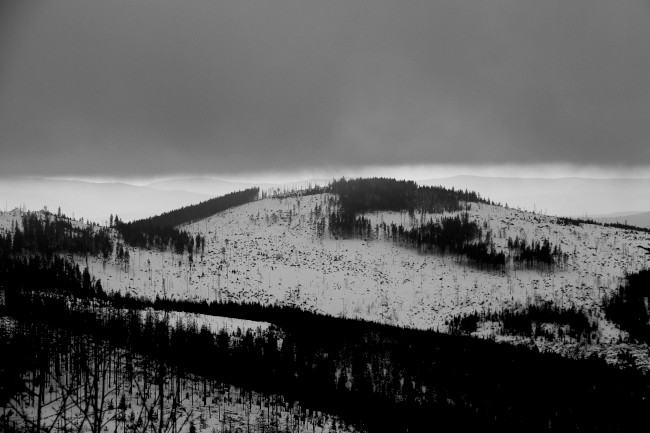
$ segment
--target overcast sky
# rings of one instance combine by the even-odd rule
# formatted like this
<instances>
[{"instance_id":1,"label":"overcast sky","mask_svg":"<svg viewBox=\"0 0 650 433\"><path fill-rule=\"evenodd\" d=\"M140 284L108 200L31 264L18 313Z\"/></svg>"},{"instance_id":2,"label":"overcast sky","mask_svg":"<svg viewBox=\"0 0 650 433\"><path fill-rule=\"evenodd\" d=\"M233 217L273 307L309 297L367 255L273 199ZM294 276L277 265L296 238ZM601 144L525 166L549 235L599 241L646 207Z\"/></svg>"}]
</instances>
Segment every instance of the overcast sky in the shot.
<instances>
[{"instance_id":1,"label":"overcast sky","mask_svg":"<svg viewBox=\"0 0 650 433\"><path fill-rule=\"evenodd\" d=\"M139 177L187 174L232 175L417 164L461 165L467 167L507 164L586 166L621 171L650 168L650 2L646 0L514 0L492 1L324 0L123 0L1 0L0 13L0 174L61 176Z\"/></svg>"}]
</instances>

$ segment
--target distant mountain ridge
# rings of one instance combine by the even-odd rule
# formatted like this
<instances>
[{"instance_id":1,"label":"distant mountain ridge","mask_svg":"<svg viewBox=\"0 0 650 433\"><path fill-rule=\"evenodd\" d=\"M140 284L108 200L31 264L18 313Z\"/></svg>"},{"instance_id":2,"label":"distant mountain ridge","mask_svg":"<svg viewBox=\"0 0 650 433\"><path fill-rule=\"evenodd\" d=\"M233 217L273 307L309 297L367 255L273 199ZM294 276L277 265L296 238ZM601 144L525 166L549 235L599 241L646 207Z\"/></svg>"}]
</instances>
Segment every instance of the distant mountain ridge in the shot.
<instances>
[{"instance_id":1,"label":"distant mountain ridge","mask_svg":"<svg viewBox=\"0 0 650 433\"><path fill-rule=\"evenodd\" d=\"M59 205L65 214L81 216L99 223L108 220L110 213L118 214L123 221L149 217L172 209L194 204L215 197L256 186L264 190L275 188L305 188L311 185L325 185L333 179L306 179L301 181L282 183L258 183L228 180L209 177L186 177L153 182L141 186L116 182L92 182L77 180L55 180L40 178L0 177L0 207L10 209L24 205L30 209L42 209L44 205L55 211ZM623 222L644 227L650 226L650 217L644 214L650 211L650 179L591 179L574 177L553 179L527 178L488 177L463 175L451 177L417 180L417 184L475 191L483 197L516 208L556 215L598 219L602 217L605 222Z\"/></svg>"},{"instance_id":2,"label":"distant mountain ridge","mask_svg":"<svg viewBox=\"0 0 650 433\"><path fill-rule=\"evenodd\" d=\"M220 196L238 190L248 189L256 185L246 182L242 182L223 180L214 178L200 177L186 178L171 179L153 182L145 185L146 187L162 191L184 191L201 194L213 197Z\"/></svg>"},{"instance_id":3,"label":"distant mountain ridge","mask_svg":"<svg viewBox=\"0 0 650 433\"><path fill-rule=\"evenodd\" d=\"M161 212L206 200L211 196L198 193L183 191L162 191L147 187L115 182L92 182L77 180L57 180L40 178L0 177L0 205L7 210L23 206L28 209L39 210L47 206L50 211L56 212L59 206L66 215L80 217L100 223L108 221L110 214L118 214L123 221L147 217Z\"/></svg>"},{"instance_id":4,"label":"distant mountain ridge","mask_svg":"<svg viewBox=\"0 0 650 433\"><path fill-rule=\"evenodd\" d=\"M623 214L625 215L608 216L594 217L594 220L609 223L622 223L642 227L650 228L650 212L639 212L641 213Z\"/></svg>"},{"instance_id":5,"label":"distant mountain ridge","mask_svg":"<svg viewBox=\"0 0 650 433\"><path fill-rule=\"evenodd\" d=\"M573 177L563 178L525 178L487 177L464 175L444 178L434 178L417 181L423 185L439 185L464 189L475 190L483 196L502 204L552 215L589 217L593 215L603 215L630 209L640 212L650 211L650 179L594 179Z\"/></svg>"},{"instance_id":6,"label":"distant mountain ridge","mask_svg":"<svg viewBox=\"0 0 650 433\"><path fill-rule=\"evenodd\" d=\"M214 197L241 190L258 187L263 190L273 188L292 188L303 189L309 186L320 185L326 185L332 179L308 179L301 181L294 181L281 183L233 181L211 177L184 177L152 182L145 185L156 190L171 191L185 191L207 195Z\"/></svg>"}]
</instances>

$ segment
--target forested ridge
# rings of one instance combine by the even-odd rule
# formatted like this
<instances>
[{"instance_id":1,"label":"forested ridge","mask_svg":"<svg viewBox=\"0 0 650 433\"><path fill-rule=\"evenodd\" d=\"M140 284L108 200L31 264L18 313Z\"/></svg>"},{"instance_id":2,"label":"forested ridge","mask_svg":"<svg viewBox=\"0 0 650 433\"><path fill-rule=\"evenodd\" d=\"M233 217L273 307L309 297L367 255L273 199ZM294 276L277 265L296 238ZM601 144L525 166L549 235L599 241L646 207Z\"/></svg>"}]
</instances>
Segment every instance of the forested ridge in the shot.
<instances>
[{"instance_id":1,"label":"forested ridge","mask_svg":"<svg viewBox=\"0 0 650 433\"><path fill-rule=\"evenodd\" d=\"M338 195L342 209L352 220L358 214L374 210L406 211L412 213L436 213L457 211L463 209L461 202L491 203L475 192L450 189L439 186L419 186L415 181L399 180L387 178L365 178L349 179L341 178L330 183L329 192Z\"/></svg>"},{"instance_id":2,"label":"forested ridge","mask_svg":"<svg viewBox=\"0 0 650 433\"><path fill-rule=\"evenodd\" d=\"M11 254L18 256L25 253L43 255L50 257L57 253L68 253L101 255L106 259L113 251L113 242L110 235L109 229L89 224L73 224L71 220L63 216L52 214L48 212L28 212L23 213L19 221L14 221L10 230L0 234L0 256Z\"/></svg>"},{"instance_id":3,"label":"forested ridge","mask_svg":"<svg viewBox=\"0 0 650 433\"><path fill-rule=\"evenodd\" d=\"M115 225L127 244L143 248L149 248L153 247L161 249L173 248L179 253L187 251L191 254L193 248L200 249L200 238L196 241L184 231L175 228L179 225L203 219L230 208L244 204L257 199L259 192L259 188L251 188L245 190L231 193L178 209L148 218L125 223L118 220Z\"/></svg>"},{"instance_id":4,"label":"forested ridge","mask_svg":"<svg viewBox=\"0 0 650 433\"><path fill-rule=\"evenodd\" d=\"M390 239L406 246L415 247L421 251L434 250L442 254L465 255L470 262L481 268L502 269L511 255L514 262L529 268L548 267L566 260L559 246L552 246L548 240L538 241L533 239L529 244L523 239L508 240L508 257L504 251L497 251L492 240L492 232L469 218L469 214L465 211L470 202L488 204L492 203L474 192L452 190L441 187L422 187L411 181L399 181L381 178L347 180L343 179L331 183L330 191L337 194L333 209L328 216L330 233L337 238L381 238ZM379 210L408 213L413 221L420 222L408 228L400 224L373 223L364 214ZM458 211L456 216L438 216L434 222L432 216L427 220L416 215ZM319 234L324 230L319 227Z\"/></svg>"},{"instance_id":5,"label":"forested ridge","mask_svg":"<svg viewBox=\"0 0 650 433\"><path fill-rule=\"evenodd\" d=\"M557 222L558 224L567 225L571 225L578 226L583 224L596 225L621 229L628 230L650 233L650 228L642 227L631 225L625 223L613 222L599 222L593 219L589 218L584 218L558 217Z\"/></svg>"}]
</instances>

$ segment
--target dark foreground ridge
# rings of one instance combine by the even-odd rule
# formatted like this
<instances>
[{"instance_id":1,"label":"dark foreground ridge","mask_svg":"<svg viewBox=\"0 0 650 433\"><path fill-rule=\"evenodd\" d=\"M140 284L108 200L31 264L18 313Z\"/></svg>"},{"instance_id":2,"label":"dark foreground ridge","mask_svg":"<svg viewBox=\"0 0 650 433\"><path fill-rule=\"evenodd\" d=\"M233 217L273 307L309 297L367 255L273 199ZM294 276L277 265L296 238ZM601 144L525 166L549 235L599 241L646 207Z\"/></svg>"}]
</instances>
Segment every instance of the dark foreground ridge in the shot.
<instances>
[{"instance_id":1,"label":"dark foreground ridge","mask_svg":"<svg viewBox=\"0 0 650 433\"><path fill-rule=\"evenodd\" d=\"M601 359L573 360L524 348L461 336L446 335L431 331L405 329L350 319L325 316L292 308L271 305L220 303L141 299L106 294L94 284L87 285L73 270L58 278L41 260L37 265L25 261L10 268L3 267L0 283L5 289L4 314L9 314L22 323L40 323L48 329L83 334L145 356L161 368L151 369L152 376L180 371L270 394L279 394L306 407L337 414L349 423L377 432L430 431L434 427L464 430L483 428L511 431L575 430L580 431L634 431L643 423L650 407L650 385L647 377L638 372L609 366ZM275 327L258 335L248 332L236 337L221 333L216 336L202 329L180 328L149 315L145 318L135 312L145 308L191 312L271 322ZM3 357L2 372L19 371L30 364L18 357ZM7 376L2 382L20 388L20 382ZM7 387L3 390L5 398L21 390ZM27 271L34 275L29 281L16 278ZM38 351L40 346L14 336L18 339ZM42 335L23 337L40 339Z\"/></svg>"}]
</instances>

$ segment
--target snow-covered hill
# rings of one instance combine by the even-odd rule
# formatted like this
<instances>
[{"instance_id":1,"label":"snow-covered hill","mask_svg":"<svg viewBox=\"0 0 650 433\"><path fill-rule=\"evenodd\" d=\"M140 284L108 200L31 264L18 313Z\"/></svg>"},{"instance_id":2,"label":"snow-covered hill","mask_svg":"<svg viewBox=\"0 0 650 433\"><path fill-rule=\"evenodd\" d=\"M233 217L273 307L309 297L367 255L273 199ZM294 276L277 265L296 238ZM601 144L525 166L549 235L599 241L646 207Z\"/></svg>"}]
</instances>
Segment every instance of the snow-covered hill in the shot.
<instances>
[{"instance_id":1,"label":"snow-covered hill","mask_svg":"<svg viewBox=\"0 0 650 433\"><path fill-rule=\"evenodd\" d=\"M314 207L321 206L325 215L331 197L326 194L299 198L265 199L232 209L201 221L181 227L193 234L200 233L207 238L204 256L197 255L191 267L186 256L181 257L170 252L133 250L127 276L124 265L93 263L94 274L106 281L105 287L140 294L199 299L258 300L265 303L283 302L332 314L340 314L423 328L443 326L445 319L462 312L484 308L494 309L537 298L553 300L560 303L596 307L604 294L612 291L621 283L626 271L637 271L646 265L646 257L638 245L648 245L650 238L647 234L589 225L579 227L554 225L555 218L485 205L473 205L469 215L493 231L496 244L506 248L507 238L548 239L571 255L567 268L544 274L537 271L489 272L477 270L454 257L424 255L383 239L351 240L334 239L327 232L320 238L316 235ZM366 215L374 222L417 224L404 213L379 212Z\"/></svg>"},{"instance_id":2,"label":"snow-covered hill","mask_svg":"<svg viewBox=\"0 0 650 433\"><path fill-rule=\"evenodd\" d=\"M446 330L446 321L460 314L503 309L545 301L564 307L576 306L588 311L598 330L592 339L602 348L626 338L626 334L605 318L602 309L602 296L611 294L622 284L626 273L641 270L649 264L647 255L639 246L650 246L650 234L593 225L571 226L558 225L553 217L483 204L470 204L469 216L492 232L497 249L506 250L508 237L540 241L546 239L569 255L567 263L552 270L523 270L489 271L470 266L462 257L424 254L385 238L381 230L366 239L335 239L327 229L319 237L316 223L327 219L328 207L334 203L334 196L323 194L301 197L269 198L249 203L181 227L194 235L199 233L206 238L204 252L196 252L191 264L187 254L180 256L172 252L131 248L129 262L91 257L78 258L103 285L104 289L153 298L157 296L178 299L246 301L297 306L304 309L336 315L361 318L395 325ZM412 219L407 213L375 212L364 215L375 224L396 222L407 227L441 215L418 215Z\"/></svg>"}]
</instances>

